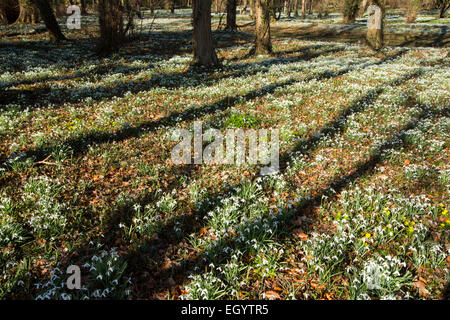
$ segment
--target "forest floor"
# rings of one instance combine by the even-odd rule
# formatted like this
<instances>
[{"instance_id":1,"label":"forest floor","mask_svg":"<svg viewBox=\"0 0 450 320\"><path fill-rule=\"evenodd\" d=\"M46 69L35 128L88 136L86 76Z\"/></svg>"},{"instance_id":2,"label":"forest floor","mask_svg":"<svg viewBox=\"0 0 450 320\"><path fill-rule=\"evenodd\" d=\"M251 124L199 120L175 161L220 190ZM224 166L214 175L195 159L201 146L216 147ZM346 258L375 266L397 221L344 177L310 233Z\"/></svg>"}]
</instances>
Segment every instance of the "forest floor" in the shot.
<instances>
[{"instance_id":1,"label":"forest floor","mask_svg":"<svg viewBox=\"0 0 450 320\"><path fill-rule=\"evenodd\" d=\"M222 68L213 72L191 69L190 17L147 19L141 24L153 32L139 34L117 53L105 59L94 56L96 20L90 15L81 31L74 30L68 35L73 41L54 43L43 40L44 34L26 34L22 28L19 35L4 38L0 46L0 298L71 299L119 298L144 299L437 299L448 297L450 273L449 164L449 138L450 64L448 48L390 46L377 53L360 44L290 38L278 26L290 23L282 20L274 24L274 56L248 56L253 35L245 30L237 33L215 32L215 37ZM280 173L261 177L259 165L175 165L171 159L175 129L192 129L194 121L202 121L205 128L279 129L280 135ZM72 264L82 268L82 290L66 289L66 268ZM0 29L3 34L15 32L13 27Z\"/></svg>"}]
</instances>

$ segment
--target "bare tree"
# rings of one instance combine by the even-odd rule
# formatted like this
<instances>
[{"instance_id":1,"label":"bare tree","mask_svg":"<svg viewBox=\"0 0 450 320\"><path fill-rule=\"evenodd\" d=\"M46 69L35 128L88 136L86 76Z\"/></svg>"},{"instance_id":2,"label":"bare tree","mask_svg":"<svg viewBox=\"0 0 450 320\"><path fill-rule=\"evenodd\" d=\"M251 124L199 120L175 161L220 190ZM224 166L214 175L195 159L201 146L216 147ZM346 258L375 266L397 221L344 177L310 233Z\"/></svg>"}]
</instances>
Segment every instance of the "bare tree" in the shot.
<instances>
[{"instance_id":1,"label":"bare tree","mask_svg":"<svg viewBox=\"0 0 450 320\"><path fill-rule=\"evenodd\" d=\"M80 1L81 7L81 13L82 15L86 15L87 13L86 4L86 0L82 0Z\"/></svg>"},{"instance_id":2,"label":"bare tree","mask_svg":"<svg viewBox=\"0 0 450 320\"><path fill-rule=\"evenodd\" d=\"M302 19L305 19L306 17L306 12L307 0L302 0L302 9L301 7L302 13Z\"/></svg>"},{"instance_id":3,"label":"bare tree","mask_svg":"<svg viewBox=\"0 0 450 320\"><path fill-rule=\"evenodd\" d=\"M0 3L0 24L9 24L13 23L17 21L20 14L20 3L16 0L1 0ZM30 5L33 9L34 7L32 0L31 2L30 0L31 5ZM31 13L30 17L33 18L33 16Z\"/></svg>"},{"instance_id":4,"label":"bare tree","mask_svg":"<svg viewBox=\"0 0 450 320\"><path fill-rule=\"evenodd\" d=\"M446 0L437 0L437 1L439 5L440 10L439 11L439 18L444 18L445 16L446 11L450 8L450 1Z\"/></svg>"},{"instance_id":5,"label":"bare tree","mask_svg":"<svg viewBox=\"0 0 450 320\"><path fill-rule=\"evenodd\" d=\"M369 2L369 0L362 0L359 10L358 16L363 16L365 12L367 9Z\"/></svg>"},{"instance_id":6,"label":"bare tree","mask_svg":"<svg viewBox=\"0 0 450 320\"><path fill-rule=\"evenodd\" d=\"M445 16L446 11L450 8L450 1L448 0L430 0L431 2L432 7L433 7L439 10L439 18L444 18Z\"/></svg>"},{"instance_id":7,"label":"bare tree","mask_svg":"<svg viewBox=\"0 0 450 320\"><path fill-rule=\"evenodd\" d=\"M359 9L360 0L345 0L344 3L344 23L353 23L356 21L356 17L358 13Z\"/></svg>"},{"instance_id":8,"label":"bare tree","mask_svg":"<svg viewBox=\"0 0 450 320\"><path fill-rule=\"evenodd\" d=\"M39 10L40 14L42 17L49 33L50 37L51 38L58 41L61 40L66 40L66 38L62 32L55 17L52 9L48 1L49 0L34 0L35 5Z\"/></svg>"},{"instance_id":9,"label":"bare tree","mask_svg":"<svg viewBox=\"0 0 450 320\"><path fill-rule=\"evenodd\" d=\"M125 33L124 30L123 14L121 6L121 0L99 0L98 9L99 13L100 33L100 40L98 45L97 50L100 55L105 55L116 49L120 46L123 41Z\"/></svg>"},{"instance_id":10,"label":"bare tree","mask_svg":"<svg viewBox=\"0 0 450 320\"><path fill-rule=\"evenodd\" d=\"M285 5L286 13L288 18L291 18L292 8L292 2L291 0L287 0L285 1Z\"/></svg>"},{"instance_id":11,"label":"bare tree","mask_svg":"<svg viewBox=\"0 0 450 320\"><path fill-rule=\"evenodd\" d=\"M367 35L367 39L368 43L373 49L378 50L382 49L384 45L384 26L385 10L386 0L371 0L371 5L376 5L379 9L379 16L374 16L375 19L379 18L379 25L375 28L369 29ZM369 6L369 11L371 8ZM375 13L377 12L372 12Z\"/></svg>"},{"instance_id":12,"label":"bare tree","mask_svg":"<svg viewBox=\"0 0 450 320\"><path fill-rule=\"evenodd\" d=\"M417 16L421 8L421 5L420 0L408 0L407 9L406 23L415 23Z\"/></svg>"},{"instance_id":13,"label":"bare tree","mask_svg":"<svg viewBox=\"0 0 450 320\"><path fill-rule=\"evenodd\" d=\"M226 26L225 29L228 30L233 31L237 30L236 18L237 4L237 0L227 0L226 6L227 14Z\"/></svg>"},{"instance_id":14,"label":"bare tree","mask_svg":"<svg viewBox=\"0 0 450 320\"><path fill-rule=\"evenodd\" d=\"M299 10L299 1L301 0L294 0L294 17L298 17L299 15L298 8Z\"/></svg>"},{"instance_id":15,"label":"bare tree","mask_svg":"<svg viewBox=\"0 0 450 320\"><path fill-rule=\"evenodd\" d=\"M270 29L270 9L269 4L270 0L255 0L255 4L256 24L255 31L256 35L255 46L252 51L255 55L266 54L270 54L272 51L272 47Z\"/></svg>"},{"instance_id":16,"label":"bare tree","mask_svg":"<svg viewBox=\"0 0 450 320\"><path fill-rule=\"evenodd\" d=\"M219 62L214 48L211 27L211 0L192 0L193 16L193 56L194 54L193 64L197 66L205 66L203 67L213 68L219 65Z\"/></svg>"},{"instance_id":17,"label":"bare tree","mask_svg":"<svg viewBox=\"0 0 450 320\"><path fill-rule=\"evenodd\" d=\"M1 7L0 9L0 24L8 24L8 20L5 12Z\"/></svg>"},{"instance_id":18,"label":"bare tree","mask_svg":"<svg viewBox=\"0 0 450 320\"><path fill-rule=\"evenodd\" d=\"M17 24L31 24L37 22L37 12L35 4L33 0L20 0L18 1L19 9L19 15L16 21ZM11 2L7 4L11 5Z\"/></svg>"}]
</instances>

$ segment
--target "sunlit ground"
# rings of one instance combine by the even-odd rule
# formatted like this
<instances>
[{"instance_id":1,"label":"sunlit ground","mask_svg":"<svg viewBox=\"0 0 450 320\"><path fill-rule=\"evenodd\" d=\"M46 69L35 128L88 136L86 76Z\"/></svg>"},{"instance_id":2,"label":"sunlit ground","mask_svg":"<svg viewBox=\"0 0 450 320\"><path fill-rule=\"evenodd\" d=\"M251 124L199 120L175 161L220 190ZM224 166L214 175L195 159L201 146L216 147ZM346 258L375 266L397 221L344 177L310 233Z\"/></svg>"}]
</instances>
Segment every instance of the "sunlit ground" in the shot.
<instances>
[{"instance_id":1,"label":"sunlit ground","mask_svg":"<svg viewBox=\"0 0 450 320\"><path fill-rule=\"evenodd\" d=\"M362 44L302 39L275 33L273 57L246 57L252 42L251 27L237 33L216 32L215 37L223 67L213 72L191 70L190 17L182 11L176 21L163 15L136 22L135 39L111 57L99 59L93 54L95 43L87 37L96 33L94 16L87 17L81 31L65 31L74 41L55 44L44 40L45 34L10 36L0 48L0 246L0 298L74 299L101 298L216 299L374 299L443 298L449 278L449 196L450 172L448 163L450 80L448 48L388 47L376 54ZM258 165L174 165L171 158L173 130L181 128L192 129L193 121L202 121L204 128L279 128L281 169L278 175L260 177ZM67 266L80 265L83 278L81 291L70 291L65 286ZM275 30L294 24L307 24L310 20L289 22L283 19L273 24ZM245 25L249 19L240 15L238 24ZM439 29L448 20L436 22ZM331 24L331 28L345 28L341 25Z\"/></svg>"}]
</instances>

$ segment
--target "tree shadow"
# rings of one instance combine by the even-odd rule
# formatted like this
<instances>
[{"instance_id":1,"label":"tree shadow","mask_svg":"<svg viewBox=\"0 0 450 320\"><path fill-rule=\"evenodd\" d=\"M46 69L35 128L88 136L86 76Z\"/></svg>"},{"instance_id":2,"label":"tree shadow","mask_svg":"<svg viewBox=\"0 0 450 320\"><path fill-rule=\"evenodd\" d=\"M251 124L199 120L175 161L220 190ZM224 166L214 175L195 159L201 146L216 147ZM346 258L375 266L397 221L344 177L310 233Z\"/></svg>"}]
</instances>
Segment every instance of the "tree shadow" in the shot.
<instances>
[{"instance_id":1,"label":"tree shadow","mask_svg":"<svg viewBox=\"0 0 450 320\"><path fill-rule=\"evenodd\" d=\"M344 131L345 127L350 116L357 113L365 111L368 107L376 101L380 94L384 93L386 86L378 87L371 90L362 97L342 111L338 116L338 117L332 120L325 125L317 132L311 135L307 139L303 139L297 143L291 152L295 153L299 152L305 155L314 151L316 146L325 138L333 138ZM416 71L405 75L397 79L386 85L389 87L398 86L409 80L420 77L423 73L420 69ZM286 168L290 155L286 154L280 158L280 169L282 173Z\"/></svg>"},{"instance_id":2,"label":"tree shadow","mask_svg":"<svg viewBox=\"0 0 450 320\"><path fill-rule=\"evenodd\" d=\"M114 64L114 66L110 66L99 64L95 69L85 72L76 71L71 75L64 75L58 76L46 77L35 79L22 80L6 82L0 82L0 88L5 88L22 85L31 85L48 82L56 81L73 80L78 79L80 80L97 76L105 75L110 74L115 72L119 72L124 75L130 74L132 73L141 71L145 69L151 68L155 65L152 63L144 67L136 67L126 66L123 64ZM28 92L31 90L23 90ZM37 99L38 95L34 98Z\"/></svg>"},{"instance_id":3,"label":"tree shadow","mask_svg":"<svg viewBox=\"0 0 450 320\"><path fill-rule=\"evenodd\" d=\"M274 92L280 88L292 85L301 82L308 82L314 80L318 81L343 75L356 69L353 67L348 67L337 71L328 70L324 71L319 74L310 76L302 79L291 79L267 85L257 90L253 90L242 96L227 96L211 104L207 104L197 108L192 108L178 112L173 112L167 116L153 121L144 122L135 126L126 125L116 131L111 133L92 130L82 134L40 147L23 150L28 157L32 157L37 161L41 161L63 145L68 147L72 151L74 156L81 154L87 151L90 144L100 144L110 142L119 142L133 137L137 138L147 133L155 131L161 127L172 127L183 122L190 121L228 109L236 104L240 101L250 101ZM407 51L402 50L397 53L373 63L364 63L359 66L360 69L381 64L400 57ZM0 166L6 166L3 162ZM6 158L5 154L2 158Z\"/></svg>"},{"instance_id":4,"label":"tree shadow","mask_svg":"<svg viewBox=\"0 0 450 320\"><path fill-rule=\"evenodd\" d=\"M120 53L118 57L124 59L130 63L138 59L143 60L141 54L146 55L146 62L157 62L167 60L177 55L189 54L192 50L191 41L192 35L192 31L154 31L152 32L144 32L137 35L130 39L124 44L123 49L133 53ZM42 60L36 64L27 65L27 67L44 67L61 62L70 63L77 65L81 62L92 62L98 64L98 67L93 70L86 72L81 72L74 70L76 74L67 76L57 76L26 80L22 80L0 83L0 88L5 88L13 86L28 84L35 84L49 81L70 80L90 76L107 74L109 70L102 70L103 59L95 56L90 52L94 51L96 38L80 38L72 41L68 45L57 48L63 51L63 54L56 56L44 55ZM47 52L56 46L53 42L45 40L36 40L36 41L0 43L0 48L14 49L26 53ZM240 41L248 40L249 36L242 32L234 34L232 38L222 39L228 32L220 32L214 35L218 39L217 48L229 48L235 45ZM112 67L120 68L122 65L122 73L127 74L144 69L144 67L134 67L124 68L122 63L118 65L113 62ZM83 48L83 54L77 51L77 55L70 52L74 46ZM149 64L148 68L151 68L153 64ZM142 43L146 44L142 49ZM154 58L156 54L159 58ZM138 54L138 58L134 57ZM35 98L39 98L36 94Z\"/></svg>"},{"instance_id":5,"label":"tree shadow","mask_svg":"<svg viewBox=\"0 0 450 320\"><path fill-rule=\"evenodd\" d=\"M410 121L373 151L368 160L357 164L351 173L343 176L337 175L324 187L319 192L315 192L309 196L303 198L295 203L292 210L283 212L274 217L272 222L282 227L278 231L276 238L278 242L286 240L292 237L292 234L288 231L294 228L291 221L297 216L310 212L310 209L321 205L322 198L336 199L338 194L359 178L367 176L373 173L375 167L383 161L383 154L390 149L397 149L406 145L405 136L406 131L416 128L422 121L440 116L440 114L433 111L425 105L417 103L421 110L419 115L415 118L410 119ZM152 292L145 292L148 294L147 298L154 298L157 293L168 290L176 289L176 286L184 283L188 280L188 276L202 272L202 267L207 265L211 262L217 263L221 263L230 258L222 249L227 247L239 249L245 255L252 251L252 243L241 241L229 237L216 240L210 249L200 251L200 253L171 265L171 267L158 270L152 277L152 281L157 284ZM235 227L239 230L251 230L264 228L262 222L253 222L249 222ZM176 274L177 285L166 281L170 277L174 277Z\"/></svg>"},{"instance_id":6,"label":"tree shadow","mask_svg":"<svg viewBox=\"0 0 450 320\"><path fill-rule=\"evenodd\" d=\"M439 26L440 32L436 33L422 32L418 34L408 35L403 36L405 37L396 37L393 35L391 36L395 39L396 45L405 47L408 46L425 46L423 45L434 47L446 47L450 44L450 40L447 26Z\"/></svg>"},{"instance_id":7,"label":"tree shadow","mask_svg":"<svg viewBox=\"0 0 450 320\"><path fill-rule=\"evenodd\" d=\"M376 98L383 92L387 86L398 86L407 81L421 76L421 72L417 71L403 76L386 85L374 89L343 110L336 119L331 121L316 134L312 135L306 142L299 145L294 148L294 152L296 151L305 154L312 152L319 142L326 138L331 138L343 131L346 122L350 116L358 112L362 112L375 102ZM208 203L199 211L187 217L181 217L165 225L158 233L161 239L155 240L145 243L146 248L153 248L150 253L152 261L162 261L166 251L171 245L176 245L177 241L170 237L176 224L182 231L180 237L184 237L193 232L198 232L204 225L197 223L203 219L201 212L207 212L214 209L215 205L215 199L233 196L235 193L235 188L229 187L225 191L209 194ZM307 204L302 204L303 207L297 210L319 203L323 195L332 196L334 192L338 193L345 185L358 178L362 173L367 172L377 164L381 159L381 152L392 146L391 142L396 139L392 138L381 146L371 157L366 163L358 165L352 173L346 176L336 178ZM159 286L155 287L155 291L169 288L166 281L171 275L179 273L182 268L187 268L192 271L195 266L202 265L205 259L207 254L203 253L196 257L191 261L183 261L178 268L180 269L160 270L162 273L156 273L153 280L157 277L161 280ZM130 252L130 266L136 266L135 261L140 260L140 256ZM414 127L418 123L411 121L399 132L403 135L403 131ZM282 158L286 163L292 154L291 150L283 154ZM425 114L429 110L421 106L423 110L419 118L422 119ZM281 166L281 172L285 172L286 166ZM222 247L222 243L219 242L217 247ZM225 242L230 240L226 238Z\"/></svg>"},{"instance_id":8,"label":"tree shadow","mask_svg":"<svg viewBox=\"0 0 450 320\"><path fill-rule=\"evenodd\" d=\"M316 25L300 28L274 28L274 34L281 37L302 39L307 40L322 41L360 43L366 36L366 29L360 24L354 24L336 29L323 25ZM386 46L419 47L448 47L450 39L447 26L438 26L429 27L427 30L418 32L416 30L396 32L395 27L390 28L386 27L384 34L384 42Z\"/></svg>"},{"instance_id":9,"label":"tree shadow","mask_svg":"<svg viewBox=\"0 0 450 320\"><path fill-rule=\"evenodd\" d=\"M197 221L203 219L203 213L215 208L215 201L203 202L198 210L186 216L177 216L165 223L158 231L159 239L145 240L139 245L142 249L138 252L127 252L127 258L130 268L139 270L139 266L145 263L144 259L150 259L155 262L159 261L163 262L164 253L170 248L178 243L179 239L184 237L193 232L198 232L203 226ZM114 246L114 242L117 236L117 232L121 233L118 227L120 222L129 222L131 218L125 207L125 212L121 209L115 213L111 213L111 218L107 220L105 227L106 231L101 238L97 239L100 243ZM309 80L318 79L327 79L344 74L352 70L352 67L334 72L323 72L316 76L307 77ZM224 190L208 194L209 199L217 199L221 197L234 195L234 188L231 187ZM143 207L147 204L155 201L154 195L148 195L135 201ZM186 175L190 180L195 174L194 165L189 168L180 168L179 173ZM161 270L154 275L160 279L165 279L177 270L169 269L171 270ZM356 107L356 102L349 107L350 111L344 111L339 118L344 117L348 117L351 113L359 111ZM281 84L276 84L267 89L263 92L253 92L249 98L258 96L270 89L272 90L278 88ZM183 265L195 265L202 262L203 256L201 256L185 263ZM167 283L162 280L155 287L154 292L167 287ZM395 59L404 53L404 51L396 54L376 63L379 64L391 59ZM195 118L195 114L188 113L181 121L191 120ZM174 225L180 228L180 233L174 238ZM336 125L336 128L340 128L336 121L331 121L329 126ZM307 81L306 80L291 80L286 83L293 83L299 81ZM371 97L382 92L379 90L375 90ZM312 140L310 142L311 148L313 145ZM371 65L365 63L364 67ZM133 134L139 134L135 130ZM149 279L141 279L144 282ZM396 80L400 83L403 80Z\"/></svg>"},{"instance_id":10,"label":"tree shadow","mask_svg":"<svg viewBox=\"0 0 450 320\"><path fill-rule=\"evenodd\" d=\"M128 92L135 94L154 88L161 87L169 89L176 89L182 87L194 87L202 84L210 85L220 80L233 77L239 77L243 75L252 75L262 72L264 73L268 71L270 66L287 64L296 61L307 61L315 58L323 54L331 54L345 49L343 48L333 48L320 52L309 52L309 49L299 49L300 54L294 57L284 58L273 58L262 62L246 63L232 65L223 68L224 74L220 76L209 77L207 74L190 69L186 71L153 74L150 79L146 80L131 81L128 79L119 81L112 86L98 85L93 88L70 89L62 88L56 88L51 84L40 86L36 88L16 89L10 89L2 90L2 100L0 106L20 102L25 103L27 107L34 106L43 106L51 104L55 107L68 103L76 103L86 98L90 98L95 101L115 97L122 97ZM88 72L71 76L69 78L74 78L99 75L111 73L106 69L99 65L98 71ZM144 67L119 67L114 68L125 75L145 69ZM30 81L30 83L36 83L50 81L50 79L44 79L41 81ZM149 67L155 64L158 61L154 61ZM27 83L27 81L22 81L22 83ZM280 56L284 53L280 52Z\"/></svg>"}]
</instances>

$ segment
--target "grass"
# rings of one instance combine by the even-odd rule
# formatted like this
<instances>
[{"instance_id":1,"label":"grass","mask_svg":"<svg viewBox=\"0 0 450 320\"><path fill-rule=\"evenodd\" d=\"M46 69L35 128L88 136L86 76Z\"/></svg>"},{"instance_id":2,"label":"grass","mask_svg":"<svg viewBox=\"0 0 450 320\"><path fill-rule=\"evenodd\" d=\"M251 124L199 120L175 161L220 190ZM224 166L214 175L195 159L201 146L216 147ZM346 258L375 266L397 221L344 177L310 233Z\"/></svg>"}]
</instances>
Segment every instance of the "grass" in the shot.
<instances>
[{"instance_id":1,"label":"grass","mask_svg":"<svg viewBox=\"0 0 450 320\"><path fill-rule=\"evenodd\" d=\"M0 298L69 299L271 299L441 299L448 291L450 222L448 212L449 65L447 48L387 48L378 54L360 45L274 38L275 57L244 57L249 48L244 33L237 33L235 40L218 41L223 68L209 73L189 69L190 53L153 53L153 41L136 40L111 58L76 58L90 53L90 44L33 42L29 49L14 43L0 49L0 85L6 97L0 111L0 196ZM174 143L170 138L174 129L192 129L195 119L215 128L279 128L281 169L278 175L260 177L258 165L173 165L170 156ZM82 290L73 292L65 287L67 267L78 264L82 273ZM171 31L177 26L167 24L169 34L154 32L154 41L183 41L184 34Z\"/></svg>"}]
</instances>

